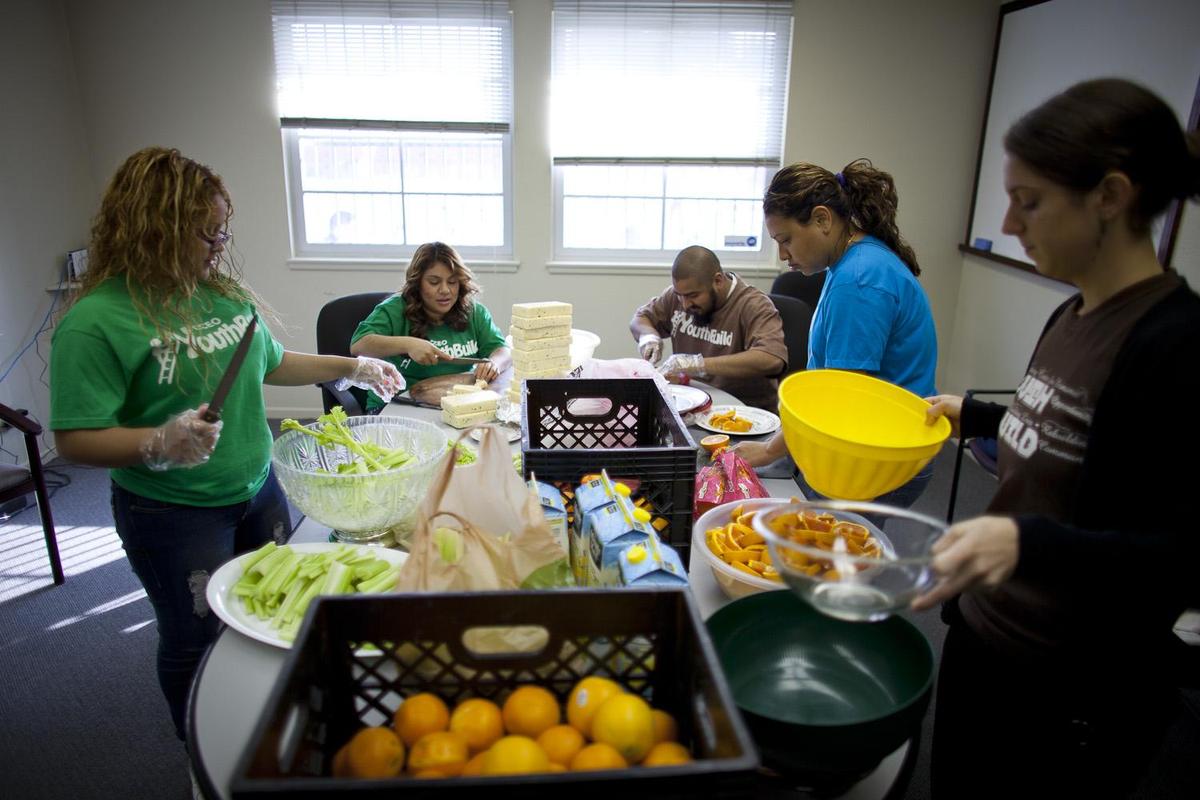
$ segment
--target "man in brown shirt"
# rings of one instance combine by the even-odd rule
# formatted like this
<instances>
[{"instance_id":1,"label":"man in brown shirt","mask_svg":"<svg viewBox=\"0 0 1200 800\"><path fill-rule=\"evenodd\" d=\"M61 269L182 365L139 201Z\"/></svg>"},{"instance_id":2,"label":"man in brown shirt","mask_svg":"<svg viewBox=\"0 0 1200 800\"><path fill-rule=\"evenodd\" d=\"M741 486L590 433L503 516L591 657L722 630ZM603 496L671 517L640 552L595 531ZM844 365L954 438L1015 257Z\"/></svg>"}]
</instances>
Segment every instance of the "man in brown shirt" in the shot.
<instances>
[{"instance_id":1,"label":"man in brown shirt","mask_svg":"<svg viewBox=\"0 0 1200 800\"><path fill-rule=\"evenodd\" d=\"M788 357L780 315L766 293L739 280L734 273L723 271L716 255L705 247L691 246L679 252L672 266L672 286L637 309L629 327L643 357L655 364L662 355L662 338L671 338L673 355L658 367L671 382L684 382L687 375L701 379L733 395L746 404L775 412L779 377L786 369Z\"/></svg>"}]
</instances>

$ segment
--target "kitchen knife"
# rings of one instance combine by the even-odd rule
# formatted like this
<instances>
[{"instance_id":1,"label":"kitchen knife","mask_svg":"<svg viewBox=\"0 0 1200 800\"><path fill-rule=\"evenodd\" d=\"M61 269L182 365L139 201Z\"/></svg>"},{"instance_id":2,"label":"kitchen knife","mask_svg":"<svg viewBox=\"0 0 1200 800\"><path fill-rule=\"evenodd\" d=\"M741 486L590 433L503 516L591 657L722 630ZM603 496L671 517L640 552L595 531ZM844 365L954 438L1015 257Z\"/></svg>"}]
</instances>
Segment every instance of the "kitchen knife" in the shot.
<instances>
[{"instance_id":1,"label":"kitchen knife","mask_svg":"<svg viewBox=\"0 0 1200 800\"><path fill-rule=\"evenodd\" d=\"M478 358L456 357L444 362L453 365L472 365L485 363L489 363L489 359L483 358Z\"/></svg>"},{"instance_id":2,"label":"kitchen knife","mask_svg":"<svg viewBox=\"0 0 1200 800\"><path fill-rule=\"evenodd\" d=\"M254 336L257 322L257 318L253 317L245 330L206 410L201 416L206 422L215 423L221 419L221 408L247 354Z\"/></svg>"}]
</instances>

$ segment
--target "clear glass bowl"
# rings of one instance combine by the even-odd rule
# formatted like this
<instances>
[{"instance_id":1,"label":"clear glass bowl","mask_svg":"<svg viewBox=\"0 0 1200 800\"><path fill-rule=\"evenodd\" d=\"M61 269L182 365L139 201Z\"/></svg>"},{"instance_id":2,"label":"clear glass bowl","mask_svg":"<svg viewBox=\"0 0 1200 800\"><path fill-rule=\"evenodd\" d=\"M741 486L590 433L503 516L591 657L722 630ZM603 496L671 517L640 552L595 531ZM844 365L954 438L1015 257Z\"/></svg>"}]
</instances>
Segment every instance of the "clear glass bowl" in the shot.
<instances>
[{"instance_id":1,"label":"clear glass bowl","mask_svg":"<svg viewBox=\"0 0 1200 800\"><path fill-rule=\"evenodd\" d=\"M754 517L754 529L767 541L773 564L786 583L801 598L828 616L850 621L879 621L908 606L913 598L932 587L935 577L930 566L932 545L946 532L946 525L938 520L909 510L865 502L829 500L805 501L765 510ZM791 524L802 517L810 521L805 526ZM833 524L821 515L832 515Z\"/></svg>"},{"instance_id":2,"label":"clear glass bowl","mask_svg":"<svg viewBox=\"0 0 1200 800\"><path fill-rule=\"evenodd\" d=\"M298 431L287 431L274 442L272 457L275 473L289 499L307 516L334 529L338 540L352 542L384 542L390 533L402 547L411 536L416 520L416 511L433 479L434 471L448 447L447 437L435 424L418 420L397 417L357 416L346 421L356 440L372 442L388 448L403 448L415 456L409 462L395 469L367 474L327 474L336 473L337 465L353 461L354 455L344 446L325 448L313 437ZM318 422L305 426L316 431Z\"/></svg>"}]
</instances>

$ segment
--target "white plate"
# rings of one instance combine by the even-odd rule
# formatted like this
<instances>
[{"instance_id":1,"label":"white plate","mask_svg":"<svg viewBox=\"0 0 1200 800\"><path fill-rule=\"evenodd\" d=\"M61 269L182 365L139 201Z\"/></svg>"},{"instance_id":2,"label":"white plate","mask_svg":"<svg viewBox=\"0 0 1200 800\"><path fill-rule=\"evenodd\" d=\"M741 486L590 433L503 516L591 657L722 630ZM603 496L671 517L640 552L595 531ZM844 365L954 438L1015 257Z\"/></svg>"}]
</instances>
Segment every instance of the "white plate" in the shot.
<instances>
[{"instance_id":1,"label":"white plate","mask_svg":"<svg viewBox=\"0 0 1200 800\"><path fill-rule=\"evenodd\" d=\"M207 589L207 599L210 609L231 628L251 638L280 648L289 649L292 643L282 638L276 629L272 628L269 620L262 620L246 611L240 599L231 594L233 587L244 573L243 563L250 554L246 553L223 564L210 578ZM408 553L383 547L332 542L314 543L289 544L290 549L298 553L317 553L335 550L341 547L362 548L368 550L373 557L385 560L392 564L403 564Z\"/></svg>"},{"instance_id":2,"label":"white plate","mask_svg":"<svg viewBox=\"0 0 1200 800\"><path fill-rule=\"evenodd\" d=\"M738 405L715 405L696 420L696 424L703 429L717 433L723 433L733 436L752 436L770 433L777 430L780 426L780 418L773 413L757 408ZM729 411L731 409L735 410L737 417L743 417L751 422L751 427L748 431L738 432L721 429L708 423L712 416Z\"/></svg>"},{"instance_id":3,"label":"white plate","mask_svg":"<svg viewBox=\"0 0 1200 800\"><path fill-rule=\"evenodd\" d=\"M506 437L506 441L510 443L521 439L521 431L517 428L507 425L501 425L491 426L498 429ZM477 442L482 442L483 428L479 427L471 430L469 434L470 438Z\"/></svg>"},{"instance_id":4,"label":"white plate","mask_svg":"<svg viewBox=\"0 0 1200 800\"><path fill-rule=\"evenodd\" d=\"M711 402L711 396L703 390L698 388L684 385L672 384L670 390L677 412L682 415L690 412Z\"/></svg>"}]
</instances>

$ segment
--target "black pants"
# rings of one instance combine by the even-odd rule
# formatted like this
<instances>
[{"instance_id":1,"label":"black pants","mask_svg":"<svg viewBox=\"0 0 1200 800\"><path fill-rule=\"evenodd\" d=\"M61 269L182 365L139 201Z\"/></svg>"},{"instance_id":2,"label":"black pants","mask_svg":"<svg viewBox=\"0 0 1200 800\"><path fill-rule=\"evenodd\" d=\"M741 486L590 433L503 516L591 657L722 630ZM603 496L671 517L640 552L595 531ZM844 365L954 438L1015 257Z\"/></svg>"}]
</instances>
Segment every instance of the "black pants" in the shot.
<instances>
[{"instance_id":1,"label":"black pants","mask_svg":"<svg viewBox=\"0 0 1200 800\"><path fill-rule=\"evenodd\" d=\"M1178 692L1167 673L1156 680L1119 671L1098 680L1103 667L1064 669L1048 665L1015 665L991 650L952 611L938 678L932 756L932 796L938 800L955 800L959 798L1124 797L1134 789L1158 749L1178 703Z\"/></svg>"}]
</instances>

